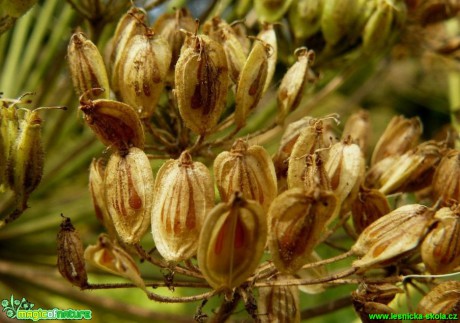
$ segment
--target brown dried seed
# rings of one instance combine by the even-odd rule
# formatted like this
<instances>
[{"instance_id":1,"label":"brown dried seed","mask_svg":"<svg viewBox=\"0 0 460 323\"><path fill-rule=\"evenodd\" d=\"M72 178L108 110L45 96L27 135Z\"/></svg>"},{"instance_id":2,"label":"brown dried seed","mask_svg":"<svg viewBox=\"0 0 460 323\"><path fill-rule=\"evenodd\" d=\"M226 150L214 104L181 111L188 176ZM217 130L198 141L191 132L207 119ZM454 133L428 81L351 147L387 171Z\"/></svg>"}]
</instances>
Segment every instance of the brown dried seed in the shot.
<instances>
[{"instance_id":1,"label":"brown dried seed","mask_svg":"<svg viewBox=\"0 0 460 323\"><path fill-rule=\"evenodd\" d=\"M365 110L359 110L348 118L343 131L342 136L342 140L350 137L353 143L358 144L362 151L364 156L367 156L368 146L371 132L370 118L369 112Z\"/></svg>"},{"instance_id":2,"label":"brown dried seed","mask_svg":"<svg viewBox=\"0 0 460 323\"><path fill-rule=\"evenodd\" d=\"M116 152L111 155L106 168L104 181L106 204L108 211L118 235L125 243L131 244L138 243L149 227L153 200L153 186L154 182L153 175L149 160L143 151L139 148L131 147L126 155L122 155Z\"/></svg>"},{"instance_id":3,"label":"brown dried seed","mask_svg":"<svg viewBox=\"0 0 460 323\"><path fill-rule=\"evenodd\" d=\"M443 320L442 318L434 322L455 322L453 321L448 321L446 317L450 314L460 315L460 281L446 281L436 286L422 298L417 308L417 313L425 314L442 314L446 316ZM433 320L426 320L423 322L433 322Z\"/></svg>"},{"instance_id":4,"label":"brown dried seed","mask_svg":"<svg viewBox=\"0 0 460 323\"><path fill-rule=\"evenodd\" d=\"M363 256L362 258L354 261L352 265L357 268L364 269L377 265L385 265L389 264L413 251L419 246L426 234L433 219L434 211L422 205L414 204L409 205L405 205L395 210L380 218L368 226L360 235L358 239L351 249L353 253L359 256Z\"/></svg>"},{"instance_id":5,"label":"brown dried seed","mask_svg":"<svg viewBox=\"0 0 460 323\"><path fill-rule=\"evenodd\" d=\"M228 73L227 60L222 45L205 35L187 35L180 57L176 65L175 78L176 89L175 90L180 114L186 126L196 133L201 134L209 133L217 123L226 103L228 88Z\"/></svg>"},{"instance_id":6,"label":"brown dried seed","mask_svg":"<svg viewBox=\"0 0 460 323\"><path fill-rule=\"evenodd\" d=\"M435 217L438 221L427 235L422 244L421 249L421 253L423 261L430 273L435 274L443 274L451 272L460 265L460 206L456 204L451 207L446 207L442 208L436 212Z\"/></svg>"},{"instance_id":7,"label":"brown dried seed","mask_svg":"<svg viewBox=\"0 0 460 323\"><path fill-rule=\"evenodd\" d=\"M121 151L125 151L130 147L135 147L143 149L145 140L144 133L141 121L137 112L130 106L121 102L102 99L92 101L90 100L84 100L82 96L80 99L80 110L85 114L84 118L86 122L103 144L109 147L113 147Z\"/></svg>"},{"instance_id":8,"label":"brown dried seed","mask_svg":"<svg viewBox=\"0 0 460 323\"><path fill-rule=\"evenodd\" d=\"M361 186L357 197L351 205L352 217L354 226L357 233L360 233L372 223L383 216L391 212L390 206L387 200L385 195L379 191L375 189L369 189Z\"/></svg>"},{"instance_id":9,"label":"brown dried seed","mask_svg":"<svg viewBox=\"0 0 460 323\"><path fill-rule=\"evenodd\" d=\"M84 253L84 257L88 263L100 269L118 276L124 277L132 281L137 286L144 290L145 290L145 285L138 268L132 257L124 250L115 243L105 234L101 234L96 245L91 245L87 247Z\"/></svg>"},{"instance_id":10,"label":"brown dried seed","mask_svg":"<svg viewBox=\"0 0 460 323\"><path fill-rule=\"evenodd\" d=\"M246 119L248 116L255 108L261 99L268 73L268 59L270 55L270 47L264 42L260 40L256 40L252 50L251 51L240 74L235 97L236 106L235 109L235 122L238 128L242 128L246 123Z\"/></svg>"},{"instance_id":11,"label":"brown dried seed","mask_svg":"<svg viewBox=\"0 0 460 323\"><path fill-rule=\"evenodd\" d=\"M198 253L198 261L199 267L208 283L215 289L231 289L243 283L254 271L259 263L266 243L267 233L266 215L259 203L244 199L240 194L236 193L229 203L221 203L214 207L206 218L200 235Z\"/></svg>"},{"instance_id":12,"label":"brown dried seed","mask_svg":"<svg viewBox=\"0 0 460 323\"><path fill-rule=\"evenodd\" d=\"M278 58L278 49L276 33L273 24L263 23L260 33L255 37L266 43L270 47L270 51L268 59L267 74L262 94L266 92L273 78Z\"/></svg>"},{"instance_id":13,"label":"brown dried seed","mask_svg":"<svg viewBox=\"0 0 460 323\"><path fill-rule=\"evenodd\" d=\"M58 255L57 260L57 267L62 276L68 280L72 284L83 289L88 286L87 275L84 256L83 245L78 234L72 224L70 219L61 215L63 218L57 238Z\"/></svg>"},{"instance_id":14,"label":"brown dried seed","mask_svg":"<svg viewBox=\"0 0 460 323\"><path fill-rule=\"evenodd\" d=\"M161 255L168 261L177 262L191 258L197 252L199 235L206 215L214 205L214 196L213 183L209 171L205 165L199 162L193 162L189 153L186 151L181 154L180 159L167 161L158 171L154 187L154 206L152 212L152 233L156 247Z\"/></svg>"},{"instance_id":15,"label":"brown dried seed","mask_svg":"<svg viewBox=\"0 0 460 323\"><path fill-rule=\"evenodd\" d=\"M272 257L273 262L279 271L285 273L294 273L298 270L307 262L323 231L328 220L336 213L337 199L332 192L320 190L320 191L311 190L307 192L300 188L294 188L286 191L276 197L272 203L268 213L268 219L269 237L268 244Z\"/></svg>"},{"instance_id":16,"label":"brown dried seed","mask_svg":"<svg viewBox=\"0 0 460 323\"><path fill-rule=\"evenodd\" d=\"M78 96L79 96L94 88L102 88L106 91L98 93L94 93L88 97L91 99L95 99L99 98L108 99L110 92L109 83L106 69L101 55L98 49L94 43L86 37L83 33L77 32L72 35L67 51L67 55L71 77Z\"/></svg>"},{"instance_id":17,"label":"brown dried seed","mask_svg":"<svg viewBox=\"0 0 460 323\"><path fill-rule=\"evenodd\" d=\"M460 202L460 181L458 180L460 177L460 150L450 150L442 159L437 168L433 176L432 189L433 195L435 200L441 200L444 205L452 201Z\"/></svg>"},{"instance_id":18,"label":"brown dried seed","mask_svg":"<svg viewBox=\"0 0 460 323\"><path fill-rule=\"evenodd\" d=\"M267 211L272 201L277 195L277 185L276 176L273 163L269 155L263 147L256 145L248 147L244 140L238 139L233 145L230 151L224 151L217 156L214 162L214 173L217 186L223 201L228 202L235 192L239 190L244 198L257 201L261 204L265 211Z\"/></svg>"},{"instance_id":19,"label":"brown dried seed","mask_svg":"<svg viewBox=\"0 0 460 323\"><path fill-rule=\"evenodd\" d=\"M300 322L300 314L299 291L297 286L272 286L270 287L263 287L259 288L259 295L257 303L258 311L258 317L261 323L280 322L288 322L293 323ZM284 279L294 278L291 276L279 276L273 281Z\"/></svg>"}]
</instances>

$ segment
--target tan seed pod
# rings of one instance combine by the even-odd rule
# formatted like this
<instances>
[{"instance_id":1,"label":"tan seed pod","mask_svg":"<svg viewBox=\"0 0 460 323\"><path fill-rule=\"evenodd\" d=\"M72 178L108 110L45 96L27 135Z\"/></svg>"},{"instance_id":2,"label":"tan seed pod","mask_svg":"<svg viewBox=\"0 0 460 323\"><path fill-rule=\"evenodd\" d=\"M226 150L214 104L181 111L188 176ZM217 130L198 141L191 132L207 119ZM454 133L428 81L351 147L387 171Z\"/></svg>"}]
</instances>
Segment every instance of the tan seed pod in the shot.
<instances>
[{"instance_id":1,"label":"tan seed pod","mask_svg":"<svg viewBox=\"0 0 460 323\"><path fill-rule=\"evenodd\" d=\"M293 323L300 322L300 312L299 291L297 286L272 286L268 287L259 287L259 296L257 301L258 313L258 318L261 323L269 323L273 322L286 323ZM283 276L279 276L273 281L284 279L289 279L294 277L285 275Z\"/></svg>"},{"instance_id":2,"label":"tan seed pod","mask_svg":"<svg viewBox=\"0 0 460 323\"><path fill-rule=\"evenodd\" d=\"M102 270L118 276L121 276L130 280L137 286L144 290L145 290L145 284L142 278L138 267L132 257L124 250L115 243L105 234L101 234L96 245L91 245L87 247L84 253L84 257L88 263Z\"/></svg>"},{"instance_id":3,"label":"tan seed pod","mask_svg":"<svg viewBox=\"0 0 460 323\"><path fill-rule=\"evenodd\" d=\"M408 151L416 146L422 131L422 124L419 118L416 117L409 119L402 116L396 116L391 119L384 132L381 136L374 149L371 159L371 166L375 165L379 161L389 156L397 155L401 155Z\"/></svg>"},{"instance_id":4,"label":"tan seed pod","mask_svg":"<svg viewBox=\"0 0 460 323\"><path fill-rule=\"evenodd\" d=\"M270 52L268 58L267 75L264 86L263 90L262 95L266 92L270 85L274 75L277 62L278 58L278 49L277 38L275 30L273 24L263 23L261 30L256 37L267 44L270 48Z\"/></svg>"},{"instance_id":5,"label":"tan seed pod","mask_svg":"<svg viewBox=\"0 0 460 323\"><path fill-rule=\"evenodd\" d=\"M258 19L261 21L274 22L279 20L287 11L293 0L254 0L254 8L257 14Z\"/></svg>"},{"instance_id":6,"label":"tan seed pod","mask_svg":"<svg viewBox=\"0 0 460 323\"><path fill-rule=\"evenodd\" d=\"M372 223L383 216L391 212L390 206L386 197L383 193L376 189L369 189L365 187L361 186L357 197L351 205L352 217L354 227L357 233L360 233Z\"/></svg>"},{"instance_id":7,"label":"tan seed pod","mask_svg":"<svg viewBox=\"0 0 460 323\"><path fill-rule=\"evenodd\" d=\"M278 123L283 123L286 117L297 108L302 98L305 85L307 81L308 71L309 68L313 63L315 55L313 51L304 47L296 49L295 54L297 57L297 62L290 67L282 79L278 92Z\"/></svg>"},{"instance_id":8,"label":"tan seed pod","mask_svg":"<svg viewBox=\"0 0 460 323\"><path fill-rule=\"evenodd\" d=\"M147 25L147 15L145 11L134 6L133 8L129 9L127 13L121 17L118 23L113 37L111 43L112 45L109 62L109 68L111 76L111 88L118 97L120 88L119 81L119 77L120 61L123 53L126 49L126 46L129 40L136 35L142 35L145 31L145 25Z\"/></svg>"},{"instance_id":9,"label":"tan seed pod","mask_svg":"<svg viewBox=\"0 0 460 323\"><path fill-rule=\"evenodd\" d=\"M433 274L443 274L451 272L460 265L460 206L457 204L451 207L444 207L437 211L435 215L435 220L439 220L429 232L423 242L421 248L422 259L429 272Z\"/></svg>"},{"instance_id":10,"label":"tan seed pod","mask_svg":"<svg viewBox=\"0 0 460 323\"><path fill-rule=\"evenodd\" d=\"M265 211L267 211L272 201L277 195L277 185L276 176L272 160L269 155L263 147L256 145L248 147L247 143L242 139L238 139L233 145L230 151L224 151L217 156L214 162L214 175L219 192L223 201L228 202L232 197L235 192L239 191L244 198L257 201L261 204Z\"/></svg>"},{"instance_id":11,"label":"tan seed pod","mask_svg":"<svg viewBox=\"0 0 460 323\"><path fill-rule=\"evenodd\" d=\"M231 26L237 38L242 46L243 51L246 57L249 53L251 48L251 42L249 38L248 39L247 29L246 25L242 23L235 23L231 25Z\"/></svg>"},{"instance_id":12,"label":"tan seed pod","mask_svg":"<svg viewBox=\"0 0 460 323\"><path fill-rule=\"evenodd\" d=\"M122 241L128 244L133 244L138 243L149 227L153 200L153 188L154 182L153 175L149 160L144 152L140 148L131 147L126 155L122 155L116 152L111 155L106 168L104 182L106 203L107 209L118 235Z\"/></svg>"},{"instance_id":13,"label":"tan seed pod","mask_svg":"<svg viewBox=\"0 0 460 323\"><path fill-rule=\"evenodd\" d=\"M84 100L82 96L80 99L80 109L84 114L84 119L88 125L103 144L109 147L112 147L118 150L125 151L130 147L135 147L143 149L145 139L142 124L138 114L133 107L121 102L110 100L101 99L97 100Z\"/></svg>"},{"instance_id":14,"label":"tan seed pod","mask_svg":"<svg viewBox=\"0 0 460 323\"><path fill-rule=\"evenodd\" d=\"M427 232L434 216L434 211L422 205L412 204L400 207L380 218L368 226L360 235L358 239L351 249L354 254L364 257L353 262L352 266L361 270L374 266L379 265L383 266L389 264L413 251L419 246Z\"/></svg>"},{"instance_id":15,"label":"tan seed pod","mask_svg":"<svg viewBox=\"0 0 460 323\"><path fill-rule=\"evenodd\" d=\"M301 130L299 136L296 140L289 158L287 177L288 186L289 188L300 187L304 187L304 176L306 165L306 158L307 156L315 153L315 151L320 150L321 158L323 161L327 160L328 152L327 150L321 150L321 149L326 147L324 135L325 133L325 123L320 119L312 119L309 126Z\"/></svg>"},{"instance_id":16,"label":"tan seed pod","mask_svg":"<svg viewBox=\"0 0 460 323\"><path fill-rule=\"evenodd\" d=\"M441 283L435 287L423 297L419 303L416 312L426 315L424 322L455 322L455 320L448 320L448 315L453 314L460 315L460 281L446 281Z\"/></svg>"},{"instance_id":17,"label":"tan seed pod","mask_svg":"<svg viewBox=\"0 0 460 323\"><path fill-rule=\"evenodd\" d=\"M360 147L362 151L364 156L367 156L369 141L371 132L370 117L369 112L365 110L360 110L351 115L347 120L345 124L344 129L342 135L342 140L349 138Z\"/></svg>"},{"instance_id":18,"label":"tan seed pod","mask_svg":"<svg viewBox=\"0 0 460 323\"><path fill-rule=\"evenodd\" d=\"M78 96L83 94L94 88L103 88L105 92L91 92L89 98L94 99L100 98L103 99L108 99L110 92L109 82L106 69L101 55L96 45L81 32L77 32L72 35L67 51L68 63L73 84Z\"/></svg>"},{"instance_id":19,"label":"tan seed pod","mask_svg":"<svg viewBox=\"0 0 460 323\"><path fill-rule=\"evenodd\" d=\"M221 203L215 206L206 218L200 235L197 259L199 267L207 282L216 290L227 290L239 286L253 273L259 263L264 250L267 236L267 230L266 215L259 203L245 199L240 194L236 193L229 203Z\"/></svg>"},{"instance_id":20,"label":"tan seed pod","mask_svg":"<svg viewBox=\"0 0 460 323\"><path fill-rule=\"evenodd\" d=\"M175 83L176 87L175 92L180 114L186 126L196 133L202 135L210 132L217 123L226 104L226 100L228 91L228 69L226 56L222 45L205 35L187 35L180 57L176 65L175 76Z\"/></svg>"},{"instance_id":21,"label":"tan seed pod","mask_svg":"<svg viewBox=\"0 0 460 323\"><path fill-rule=\"evenodd\" d=\"M169 160L158 170L154 187L154 204L151 221L153 238L157 249L164 259L171 262L179 262L190 258L196 254L200 232L206 215L214 205L214 195L213 184L210 173L206 166L199 162L193 162L190 154L185 150L177 160Z\"/></svg>"},{"instance_id":22,"label":"tan seed pod","mask_svg":"<svg viewBox=\"0 0 460 323\"><path fill-rule=\"evenodd\" d=\"M224 50L226 55L229 71L229 75L234 84L238 84L239 77L247 58L242 45L232 27L219 17L215 17L203 25L203 32L222 44Z\"/></svg>"},{"instance_id":23,"label":"tan seed pod","mask_svg":"<svg viewBox=\"0 0 460 323\"><path fill-rule=\"evenodd\" d=\"M328 174L325 169L324 161L322 160L321 156L318 152L311 155L306 155L306 167L304 168L304 172L302 176L303 183L306 190L318 188L322 190L332 190L331 182Z\"/></svg>"},{"instance_id":24,"label":"tan seed pod","mask_svg":"<svg viewBox=\"0 0 460 323\"><path fill-rule=\"evenodd\" d=\"M153 115L164 87L171 60L171 52L170 47L166 40L160 35L156 35L149 29L143 34L134 36L128 41L119 61L119 92L122 100L136 109L142 118L149 118Z\"/></svg>"},{"instance_id":25,"label":"tan seed pod","mask_svg":"<svg viewBox=\"0 0 460 323\"><path fill-rule=\"evenodd\" d=\"M86 273L84 254L83 245L77 232L76 231L69 218L63 216L63 220L60 227L57 237L57 250L58 254L57 261L57 266L60 274L72 284L83 289L88 286L87 271Z\"/></svg>"},{"instance_id":26,"label":"tan seed pod","mask_svg":"<svg viewBox=\"0 0 460 323\"><path fill-rule=\"evenodd\" d=\"M310 256L319 239L328 220L336 213L337 199L333 193L329 191L315 190L306 191L300 188L294 188L286 191L277 196L272 203L268 213L268 221L269 235L268 244L272 259L277 269L283 273L294 273L300 269L310 258Z\"/></svg>"},{"instance_id":27,"label":"tan seed pod","mask_svg":"<svg viewBox=\"0 0 460 323\"><path fill-rule=\"evenodd\" d=\"M268 59L270 55L270 47L264 41L256 40L250 53L240 74L235 97L235 101L236 105L235 110L235 123L238 128L242 128L246 124L246 120L249 115L255 108L261 99L264 89L268 73Z\"/></svg>"},{"instance_id":28,"label":"tan seed pod","mask_svg":"<svg viewBox=\"0 0 460 323\"><path fill-rule=\"evenodd\" d=\"M440 162L433 176L432 189L434 200L441 200L444 205L452 201L460 202L460 181L458 180L460 177L460 150L451 150L445 154L445 155Z\"/></svg>"}]
</instances>

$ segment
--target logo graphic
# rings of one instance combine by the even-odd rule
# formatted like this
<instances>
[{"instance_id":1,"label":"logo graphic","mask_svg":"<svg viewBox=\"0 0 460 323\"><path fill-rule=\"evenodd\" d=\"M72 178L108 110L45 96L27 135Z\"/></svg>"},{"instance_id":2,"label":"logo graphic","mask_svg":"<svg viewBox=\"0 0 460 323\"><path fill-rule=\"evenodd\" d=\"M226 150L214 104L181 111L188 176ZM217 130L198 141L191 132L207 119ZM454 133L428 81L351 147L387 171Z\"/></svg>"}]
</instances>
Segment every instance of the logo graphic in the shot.
<instances>
[{"instance_id":1,"label":"logo graphic","mask_svg":"<svg viewBox=\"0 0 460 323\"><path fill-rule=\"evenodd\" d=\"M1 303L3 310L8 318L20 320L31 320L35 321L42 320L92 320L92 310L79 310L69 309L63 310L55 308L50 310L40 308L38 309L33 309L35 304L28 301L24 298L21 299L23 300L15 299L12 294L10 300L4 299Z\"/></svg>"}]
</instances>

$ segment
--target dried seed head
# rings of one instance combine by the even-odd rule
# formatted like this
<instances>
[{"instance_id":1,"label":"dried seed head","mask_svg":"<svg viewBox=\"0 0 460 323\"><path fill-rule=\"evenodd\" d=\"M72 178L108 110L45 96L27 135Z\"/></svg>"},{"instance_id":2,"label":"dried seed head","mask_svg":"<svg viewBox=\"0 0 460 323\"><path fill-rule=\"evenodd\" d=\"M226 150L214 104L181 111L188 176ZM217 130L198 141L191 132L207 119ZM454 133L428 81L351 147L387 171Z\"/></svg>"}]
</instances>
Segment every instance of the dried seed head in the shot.
<instances>
[{"instance_id":1,"label":"dried seed head","mask_svg":"<svg viewBox=\"0 0 460 323\"><path fill-rule=\"evenodd\" d=\"M369 140L371 132L370 117L369 113L365 110L361 110L351 115L346 121L342 135L342 140L349 138L360 147L362 151L364 156L368 156L367 155Z\"/></svg>"},{"instance_id":2,"label":"dried seed head","mask_svg":"<svg viewBox=\"0 0 460 323\"><path fill-rule=\"evenodd\" d=\"M102 99L92 101L90 100L84 100L82 96L80 99L80 109L84 114L84 118L86 122L103 144L109 147L113 147L118 150L125 151L131 147L135 147L143 149L145 139L141 121L137 112L130 106L121 102Z\"/></svg>"},{"instance_id":3,"label":"dried seed head","mask_svg":"<svg viewBox=\"0 0 460 323\"><path fill-rule=\"evenodd\" d=\"M63 215L63 220L61 224L59 232L57 236L57 250L58 254L57 261L57 267L62 276L68 280L72 284L83 289L88 285L86 268L85 267L85 263L83 245L78 234L72 224L70 218L64 217Z\"/></svg>"},{"instance_id":4,"label":"dried seed head","mask_svg":"<svg viewBox=\"0 0 460 323\"><path fill-rule=\"evenodd\" d=\"M268 219L269 237L268 244L272 257L273 262L279 271L285 273L294 273L298 270L307 262L323 231L328 220L336 213L337 199L333 193L329 191L316 190L306 191L300 188L294 188L286 191L276 197L272 203L268 213Z\"/></svg>"},{"instance_id":5,"label":"dried seed head","mask_svg":"<svg viewBox=\"0 0 460 323\"><path fill-rule=\"evenodd\" d=\"M303 178L307 164L306 163L306 156L313 154L318 150L321 150L320 154L323 161L327 160L328 152L327 150L321 149L326 147L324 135L325 133L325 120L312 119L309 126L301 130L299 136L296 140L289 158L288 171L288 187L291 188L304 186Z\"/></svg>"},{"instance_id":6,"label":"dried seed head","mask_svg":"<svg viewBox=\"0 0 460 323\"><path fill-rule=\"evenodd\" d=\"M289 24L293 33L295 38L302 40L314 35L320 30L321 26L321 17L322 9L324 1L318 0L298 0L294 1L289 10Z\"/></svg>"},{"instance_id":7,"label":"dried seed head","mask_svg":"<svg viewBox=\"0 0 460 323\"><path fill-rule=\"evenodd\" d=\"M312 155L307 155L306 160L306 166L304 170L304 174L302 176L304 187L307 190L317 188L323 190L332 190L330 179L325 169L324 163L319 153L316 153Z\"/></svg>"},{"instance_id":8,"label":"dried seed head","mask_svg":"<svg viewBox=\"0 0 460 323\"><path fill-rule=\"evenodd\" d=\"M285 119L290 113L296 109L302 99L304 87L307 81L309 67L313 64L315 55L313 51L309 50L305 47L303 47L296 50L297 62L290 67L282 79L278 92L278 123L283 123Z\"/></svg>"},{"instance_id":9,"label":"dried seed head","mask_svg":"<svg viewBox=\"0 0 460 323\"><path fill-rule=\"evenodd\" d=\"M222 44L224 50L226 55L229 71L229 75L234 84L238 84L239 76L246 61L246 55L242 45L234 29L222 19L218 17L215 17L203 25L203 32L208 35L216 41Z\"/></svg>"},{"instance_id":10,"label":"dried seed head","mask_svg":"<svg viewBox=\"0 0 460 323\"><path fill-rule=\"evenodd\" d=\"M167 161L158 171L154 187L154 206L152 212L152 233L157 251L168 261L177 262L191 258L197 252L199 235L206 215L214 205L214 195L213 184L210 173L206 166L199 162L193 162L189 153L186 151L181 154L180 159Z\"/></svg>"},{"instance_id":11,"label":"dried seed head","mask_svg":"<svg viewBox=\"0 0 460 323\"><path fill-rule=\"evenodd\" d=\"M84 253L84 257L88 263L102 270L118 276L121 276L130 280L137 286L144 290L145 290L145 285L138 268L132 257L124 250L115 243L111 241L107 235L101 234L96 245L91 245L87 247Z\"/></svg>"},{"instance_id":12,"label":"dried seed head","mask_svg":"<svg viewBox=\"0 0 460 323\"><path fill-rule=\"evenodd\" d=\"M460 301L460 281L447 281L440 284L435 287L423 297L419 304L418 303L417 312L423 314L437 314L441 313L447 316L450 314L455 314L459 315ZM441 322L449 322L444 320Z\"/></svg>"},{"instance_id":13,"label":"dried seed head","mask_svg":"<svg viewBox=\"0 0 460 323\"><path fill-rule=\"evenodd\" d=\"M175 76L176 94L180 114L186 126L196 133L201 134L209 133L217 123L226 104L228 88L228 69L226 56L222 45L205 35L187 35L180 57L176 65Z\"/></svg>"},{"instance_id":14,"label":"dried seed head","mask_svg":"<svg viewBox=\"0 0 460 323\"><path fill-rule=\"evenodd\" d=\"M419 118L415 117L416 118L407 119L402 116L395 116L389 123L384 132L381 136L374 149L371 160L371 166L375 165L378 162L387 157L395 155L401 155L415 147L422 132L422 124Z\"/></svg>"},{"instance_id":15,"label":"dried seed head","mask_svg":"<svg viewBox=\"0 0 460 323\"><path fill-rule=\"evenodd\" d=\"M244 198L257 201L261 204L265 211L267 211L272 201L277 195L277 185L276 176L273 163L269 155L263 147L255 145L249 147L244 140L238 139L233 145L230 151L224 151L217 156L214 162L214 174L219 192L223 201L228 202L232 197L235 192L239 191Z\"/></svg>"},{"instance_id":16,"label":"dried seed head","mask_svg":"<svg viewBox=\"0 0 460 323\"><path fill-rule=\"evenodd\" d=\"M139 148L131 147L126 155L122 155L118 152L113 153L108 162L105 172L105 180L104 180L106 204L109 215L118 234L122 241L129 244L137 243L148 229L152 209L154 180L149 160L143 151Z\"/></svg>"},{"instance_id":17,"label":"dried seed head","mask_svg":"<svg viewBox=\"0 0 460 323\"><path fill-rule=\"evenodd\" d=\"M105 198L105 188L104 184L105 172L105 161L101 158L97 159L93 159L90 166L89 173L89 188L94 208L95 214L100 223L106 228L108 232L111 237L116 237L116 232L112 221L107 210Z\"/></svg>"},{"instance_id":18,"label":"dried seed head","mask_svg":"<svg viewBox=\"0 0 460 323\"><path fill-rule=\"evenodd\" d=\"M364 257L353 262L353 267L357 268L364 269L377 265L386 265L405 256L419 246L426 234L433 219L434 211L422 205L414 204L409 205L405 205L395 210L380 218L368 226L360 235L358 239L351 249L356 255Z\"/></svg>"},{"instance_id":19,"label":"dried seed head","mask_svg":"<svg viewBox=\"0 0 460 323\"><path fill-rule=\"evenodd\" d=\"M391 212L390 206L387 200L385 195L378 190L374 189L369 189L361 186L357 197L351 205L352 216L354 227L357 233L360 233L372 223L383 216Z\"/></svg>"},{"instance_id":20,"label":"dried seed head","mask_svg":"<svg viewBox=\"0 0 460 323\"><path fill-rule=\"evenodd\" d=\"M215 289L230 289L240 285L252 274L259 263L266 243L267 233L266 215L259 203L245 199L238 192L234 196L229 203L221 203L214 207L206 218L200 235L198 253L198 265L208 283Z\"/></svg>"},{"instance_id":21,"label":"dried seed head","mask_svg":"<svg viewBox=\"0 0 460 323\"><path fill-rule=\"evenodd\" d=\"M272 286L270 287L263 287L259 288L259 295L257 303L258 311L258 318L261 323L280 322L289 322L293 323L300 322L300 314L299 291L297 286ZM278 276L275 281L281 279L295 278L291 276Z\"/></svg>"},{"instance_id":22,"label":"dried seed head","mask_svg":"<svg viewBox=\"0 0 460 323\"><path fill-rule=\"evenodd\" d=\"M257 16L260 21L274 22L279 20L285 14L292 2L292 0L254 0L254 9L256 10Z\"/></svg>"},{"instance_id":23,"label":"dried seed head","mask_svg":"<svg viewBox=\"0 0 460 323\"><path fill-rule=\"evenodd\" d=\"M158 34L162 36L166 39L170 47L172 55L170 66L169 68L171 76L168 76L168 83L174 83L174 70L180 55L181 48L186 37L184 33L180 31L181 29L192 33L196 27L195 21L191 15L190 11L185 8L181 8L172 13L165 12L156 20L152 28Z\"/></svg>"},{"instance_id":24,"label":"dried seed head","mask_svg":"<svg viewBox=\"0 0 460 323\"><path fill-rule=\"evenodd\" d=\"M267 75L262 93L262 96L266 92L272 80L274 75L278 57L278 49L276 33L274 29L274 24L263 23L260 31L256 38L266 43L270 48L270 52L268 58Z\"/></svg>"},{"instance_id":25,"label":"dried seed head","mask_svg":"<svg viewBox=\"0 0 460 323\"><path fill-rule=\"evenodd\" d=\"M149 118L153 115L159 99L164 87L171 60L171 51L168 42L160 35L156 35L149 29L145 34L135 35L128 41L119 61L119 90L122 100L136 109L142 118Z\"/></svg>"},{"instance_id":26,"label":"dried seed head","mask_svg":"<svg viewBox=\"0 0 460 323\"><path fill-rule=\"evenodd\" d=\"M444 205L452 201L460 202L460 183L458 179L460 176L460 150L450 150L442 159L435 171L432 184L432 189L434 200L441 200Z\"/></svg>"},{"instance_id":27,"label":"dried seed head","mask_svg":"<svg viewBox=\"0 0 460 323\"><path fill-rule=\"evenodd\" d=\"M94 88L103 88L105 92L91 92L89 96L90 99L95 99L100 98L105 99L109 99L110 90L107 72L101 55L96 45L81 32L77 32L72 35L67 51L68 62L73 84L78 96L83 94Z\"/></svg>"},{"instance_id":28,"label":"dried seed head","mask_svg":"<svg viewBox=\"0 0 460 323\"><path fill-rule=\"evenodd\" d=\"M117 25L114 36L112 39L112 50L111 50L109 63L111 78L111 82L112 89L118 97L120 86L118 82L119 76L120 62L122 55L126 49L128 41L136 35L142 35L145 31L145 25L147 25L147 14L140 8L132 7L134 8L129 9L127 13L121 17Z\"/></svg>"},{"instance_id":29,"label":"dried seed head","mask_svg":"<svg viewBox=\"0 0 460 323\"><path fill-rule=\"evenodd\" d=\"M419 190L431 185L436 167L440 161L445 151L445 146L443 142L428 141L421 144L400 156L396 157L393 163L384 170L379 179L379 190L385 194L389 194L401 191L408 192Z\"/></svg>"},{"instance_id":30,"label":"dried seed head","mask_svg":"<svg viewBox=\"0 0 460 323\"><path fill-rule=\"evenodd\" d=\"M235 122L238 128L242 128L246 124L246 120L248 116L255 108L261 99L264 89L268 73L268 59L270 55L271 47L261 40L256 40L240 74L235 97L236 106L235 109Z\"/></svg>"},{"instance_id":31,"label":"dried seed head","mask_svg":"<svg viewBox=\"0 0 460 323\"><path fill-rule=\"evenodd\" d=\"M432 229L427 235L422 244L421 249L421 253L423 261L430 273L435 274L443 274L451 272L460 265L460 206L457 204L450 207L444 207L437 211L434 219L438 221Z\"/></svg>"}]
</instances>

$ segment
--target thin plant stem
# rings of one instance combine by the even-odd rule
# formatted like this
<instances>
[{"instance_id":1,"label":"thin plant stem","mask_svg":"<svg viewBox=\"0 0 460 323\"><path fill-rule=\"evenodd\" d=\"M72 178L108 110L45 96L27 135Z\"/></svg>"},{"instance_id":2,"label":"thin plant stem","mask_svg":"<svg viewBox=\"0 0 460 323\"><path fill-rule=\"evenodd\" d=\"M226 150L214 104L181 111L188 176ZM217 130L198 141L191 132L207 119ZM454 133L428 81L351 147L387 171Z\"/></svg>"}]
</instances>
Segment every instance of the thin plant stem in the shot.
<instances>
[{"instance_id":1,"label":"thin plant stem","mask_svg":"<svg viewBox=\"0 0 460 323\"><path fill-rule=\"evenodd\" d=\"M321 266L339 261L347 258L354 255L354 252L351 250L348 251L342 254L337 255L337 256L319 261L312 263L307 264L302 267L302 269L314 268L315 267Z\"/></svg>"}]
</instances>

